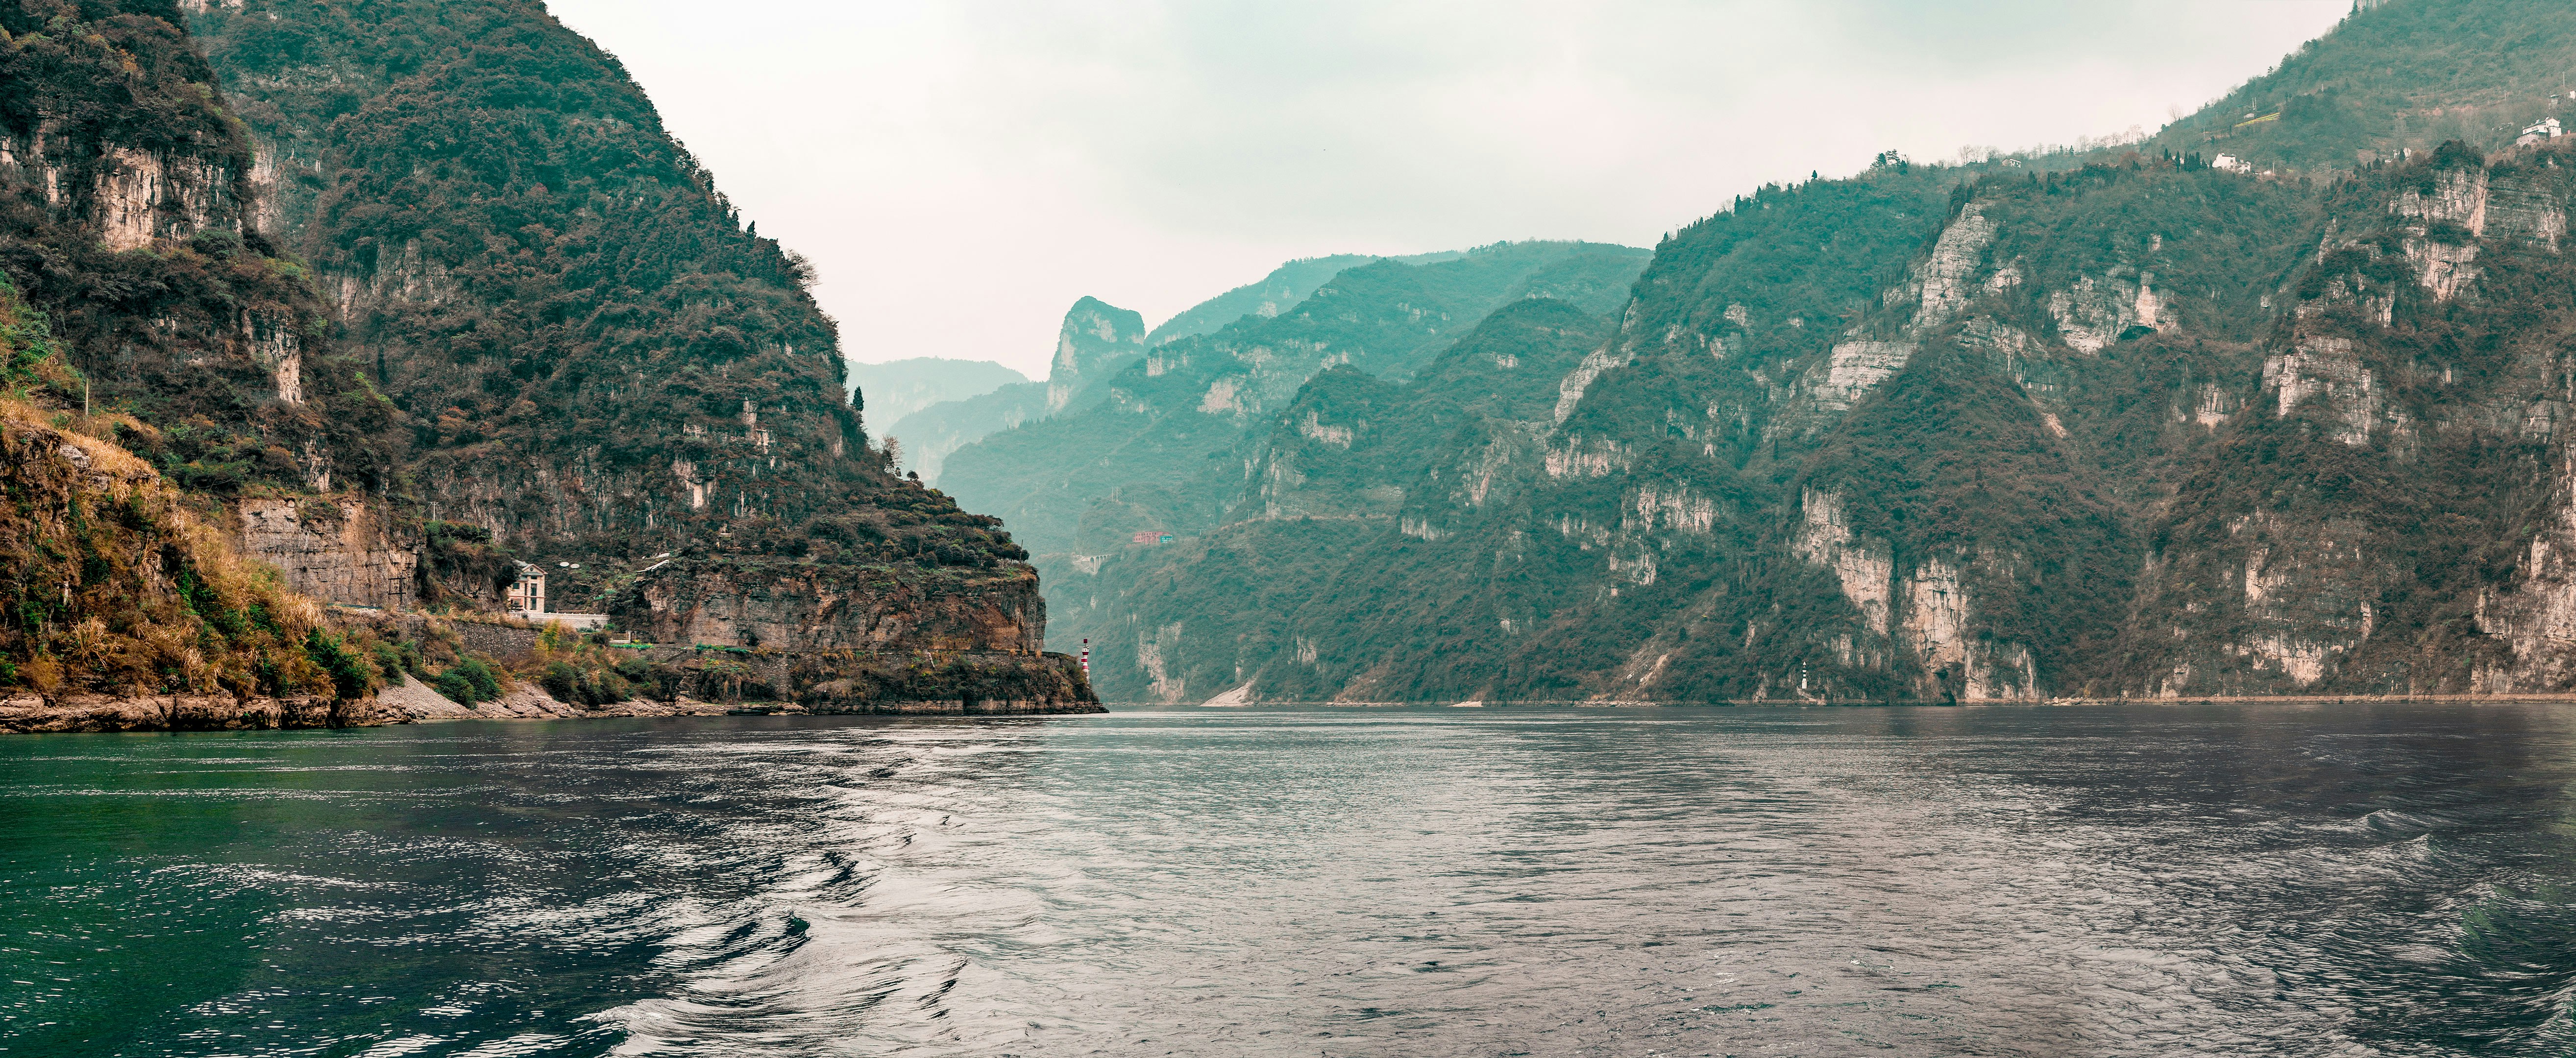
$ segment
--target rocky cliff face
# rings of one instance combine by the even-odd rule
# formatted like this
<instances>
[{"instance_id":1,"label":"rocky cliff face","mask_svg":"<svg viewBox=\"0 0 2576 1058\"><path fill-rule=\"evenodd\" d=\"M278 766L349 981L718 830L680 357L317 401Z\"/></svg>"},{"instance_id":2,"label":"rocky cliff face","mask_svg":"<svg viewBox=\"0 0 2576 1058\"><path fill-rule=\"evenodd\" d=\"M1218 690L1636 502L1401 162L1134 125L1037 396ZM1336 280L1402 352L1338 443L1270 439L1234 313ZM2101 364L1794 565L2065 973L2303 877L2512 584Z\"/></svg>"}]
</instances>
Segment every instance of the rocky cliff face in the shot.
<instances>
[{"instance_id":1,"label":"rocky cliff face","mask_svg":"<svg viewBox=\"0 0 2576 1058\"><path fill-rule=\"evenodd\" d=\"M390 411L320 327L321 305L300 265L281 256L259 223L252 151L168 3L0 4L0 271L0 472L16 505L0 515L9 578L0 649L0 730L327 726L375 721L367 699L374 673L353 645L321 626L321 608L243 556L223 504L384 487L390 478ZM350 582L323 553L337 544L317 537L302 544L305 571ZM379 571L376 594L403 592L404 570ZM297 531L251 534L286 551Z\"/></svg>"},{"instance_id":2,"label":"rocky cliff face","mask_svg":"<svg viewBox=\"0 0 2576 1058\"><path fill-rule=\"evenodd\" d=\"M0 730L116 730L142 728L326 726L372 721L362 688L338 686L329 665L339 648L323 637L320 608L306 598L284 591L233 552L220 528L208 524L146 463L113 442L45 424L43 414L11 400L0 404L0 487L13 501L12 517L0 520L0 566L10 572L0 587L0 685Z\"/></svg>"},{"instance_id":3,"label":"rocky cliff face","mask_svg":"<svg viewBox=\"0 0 2576 1058\"><path fill-rule=\"evenodd\" d=\"M337 604L394 610L408 610L419 602L419 543L399 531L381 506L353 496L330 500L244 499L234 506L240 550L248 557L281 569L289 589Z\"/></svg>"},{"instance_id":4,"label":"rocky cliff face","mask_svg":"<svg viewBox=\"0 0 2576 1058\"><path fill-rule=\"evenodd\" d=\"M298 265L279 256L251 214L253 150L214 90L215 78L166 3L0 6L0 179L0 263L30 309L43 313L64 364L80 375L84 406L128 413L150 428L127 438L140 454L189 487L225 492L253 483L317 492L382 485L388 468L388 410L368 393L340 349L320 335L320 305Z\"/></svg>"},{"instance_id":5,"label":"rocky cliff face","mask_svg":"<svg viewBox=\"0 0 2576 1058\"><path fill-rule=\"evenodd\" d=\"M1045 612L1035 573L1022 565L985 571L908 567L815 566L795 563L685 560L643 576L616 600L613 615L621 625L662 644L785 645L814 650L891 650L1037 652L1044 642Z\"/></svg>"},{"instance_id":6,"label":"rocky cliff face","mask_svg":"<svg viewBox=\"0 0 2576 1058\"><path fill-rule=\"evenodd\" d=\"M408 426L407 500L435 519L481 525L533 558L634 558L746 520L798 524L889 484L846 396L836 332L805 292L811 271L776 243L746 229L705 171L662 131L651 105L613 60L526 1L393 2L360 9L249 0L205 7L193 20L257 147L279 175L278 236L312 262L337 329Z\"/></svg>"},{"instance_id":7,"label":"rocky cliff face","mask_svg":"<svg viewBox=\"0 0 2576 1058\"><path fill-rule=\"evenodd\" d=\"M1116 308L1086 296L1072 307L1061 326L1048 380L1047 409L1051 414L1065 409L1090 381L1124 366L1144 352L1145 332L1141 316L1132 311Z\"/></svg>"},{"instance_id":8,"label":"rocky cliff face","mask_svg":"<svg viewBox=\"0 0 2576 1058\"><path fill-rule=\"evenodd\" d=\"M2265 342L2262 383L2223 433L2233 438L2176 506L2175 543L2153 554L2133 679L2160 693L2366 688L2406 693L2565 690L2571 645L2553 631L2558 598L2566 360L2553 338L2576 278L2555 244L2572 188L2564 155L2542 146L2490 158L2454 145L2424 162L2352 182L2335 197L2336 225L2279 301L2284 310Z\"/></svg>"}]
</instances>

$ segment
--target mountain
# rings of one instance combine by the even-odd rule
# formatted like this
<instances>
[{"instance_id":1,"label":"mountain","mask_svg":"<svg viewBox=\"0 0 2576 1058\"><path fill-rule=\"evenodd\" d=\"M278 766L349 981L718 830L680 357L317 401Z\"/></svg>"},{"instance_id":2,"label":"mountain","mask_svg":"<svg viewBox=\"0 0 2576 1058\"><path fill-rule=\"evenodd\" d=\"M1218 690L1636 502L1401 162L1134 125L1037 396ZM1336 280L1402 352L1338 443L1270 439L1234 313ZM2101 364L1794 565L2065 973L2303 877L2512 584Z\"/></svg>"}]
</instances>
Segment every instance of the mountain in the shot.
<instances>
[{"instance_id":1,"label":"mountain","mask_svg":"<svg viewBox=\"0 0 2576 1058\"><path fill-rule=\"evenodd\" d=\"M0 522L0 729L147 724L314 725L364 720L377 677L345 638L324 628L319 607L268 579L227 530L243 511L270 511L334 489L361 495L386 488L397 471L385 432L396 416L328 331L306 271L251 222L257 205L252 145L212 88L214 77L165 2L0 6L0 391L0 439L9 505Z\"/></svg>"},{"instance_id":2,"label":"mountain","mask_svg":"<svg viewBox=\"0 0 2576 1058\"><path fill-rule=\"evenodd\" d=\"M835 329L806 296L803 261L745 227L614 62L530 3L99 2L0 6L0 348L8 352L0 437L22 461L16 514L0 513L0 546L23 546L18 565L69 578L15 581L0 640L0 678L37 694L9 700L7 725L181 726L181 698L225 702L184 722L238 726L355 718L373 690L423 666L486 665L446 619L490 626L520 557L549 560L557 603L608 611L622 627L680 647L647 657L504 634L488 661L564 672L586 700L643 682L663 696L753 693L822 708L1091 708L1072 660L1037 656L1044 621L1035 572L998 524L896 475L846 397ZM697 643L752 650L755 661L697 657Z\"/></svg>"},{"instance_id":3,"label":"mountain","mask_svg":"<svg viewBox=\"0 0 2576 1058\"><path fill-rule=\"evenodd\" d=\"M931 405L895 423L887 437L898 441L903 463L932 484L937 484L945 459L950 453L989 434L1070 408L1090 382L1141 354L1146 336L1141 315L1085 296L1072 307L1061 322L1047 382L1009 384L980 395Z\"/></svg>"},{"instance_id":4,"label":"mountain","mask_svg":"<svg viewBox=\"0 0 2576 1058\"><path fill-rule=\"evenodd\" d=\"M116 409L136 419L124 438L160 470L193 487L231 496L245 489L380 489L390 468L390 408L370 391L346 348L330 339L304 269L252 223L257 185L252 143L209 90L215 78L164 3L89 4L79 18L41 5L0 7L0 65L0 176L9 192L0 202L0 265L43 325L64 366L78 372L85 406Z\"/></svg>"},{"instance_id":5,"label":"mountain","mask_svg":"<svg viewBox=\"0 0 2576 1058\"><path fill-rule=\"evenodd\" d=\"M937 485L948 454L994 433L1062 412L1094 381L1141 349L1121 338L1120 352L1088 370L1068 374L1060 363L1045 387L998 387L986 393L927 407L894 423L889 433L901 439L904 464ZM1155 346L1213 332L1240 319L1274 316L1306 299L1320 285L1344 269L1381 260L1410 264L1436 263L1463 257L1463 250L1381 258L1359 255L1337 255L1289 261L1258 282L1237 287L1186 310L1141 337L1143 346ZM1097 329L1094 312L1134 315L1086 297L1069 311L1058 338L1058 361L1072 342L1108 340L1087 336Z\"/></svg>"},{"instance_id":6,"label":"mountain","mask_svg":"<svg viewBox=\"0 0 2576 1058\"><path fill-rule=\"evenodd\" d=\"M1160 345L1185 338L1211 334L1237 320L1249 317L1273 317L1305 300L1319 287L1343 270L1383 259L1405 264L1427 264L1453 260L1465 254L1461 250L1383 258L1347 254L1298 259L1283 264L1258 282L1234 288L1180 313L1154 328L1145 339L1148 345Z\"/></svg>"},{"instance_id":7,"label":"mountain","mask_svg":"<svg viewBox=\"0 0 2576 1058\"><path fill-rule=\"evenodd\" d=\"M1665 240L1609 332L1555 379L1553 402L1498 398L1465 415L1435 389L1327 372L1284 401L1208 521L1171 544L1104 547L1054 577L1056 636L1093 640L1095 677L1108 694L1163 700L1953 700L2293 694L2523 693L2574 688L2576 465L2567 455L2566 333L2576 284L2565 255L2571 141L2520 133L2556 106L2576 16L2547 4L2398 0L2366 8L2249 86L2139 146L1915 167L1891 155L1857 177L1762 189ZM1569 348L1531 339L1520 363L1563 364ZM1500 361L1482 327L1451 354ZM1036 523L1021 534L1044 553L1059 537Z\"/></svg>"},{"instance_id":8,"label":"mountain","mask_svg":"<svg viewBox=\"0 0 2576 1058\"><path fill-rule=\"evenodd\" d=\"M940 484L970 509L999 513L1032 551L1069 563L1076 554L1101 554L1139 530L1194 530L1213 522L1243 469L1236 450L1317 372L1339 364L1398 378L1407 376L1453 337L1502 305L1532 297L1555 297L1603 314L1615 310L1646 253L1603 244L1535 242L1486 246L1445 261L1414 265L1386 259L1342 271L1303 302L1275 316L1246 316L1209 335L1169 342L1089 386L1095 400L1084 407L994 434L949 456Z\"/></svg>"},{"instance_id":9,"label":"mountain","mask_svg":"<svg viewBox=\"0 0 2576 1058\"><path fill-rule=\"evenodd\" d=\"M432 518L481 526L498 542L553 569L552 595L661 641L870 652L797 669L779 696L836 695L873 685L876 652L1031 654L1044 628L1036 574L999 525L903 478L864 432L833 324L812 301L807 263L741 221L708 174L661 127L650 102L614 60L527 0L392 0L353 7L291 0L202 5L191 17L273 180L274 226L333 296L332 321L406 420L411 499ZM938 697L1085 698L1058 662L1030 660L1031 695L939 690Z\"/></svg>"},{"instance_id":10,"label":"mountain","mask_svg":"<svg viewBox=\"0 0 2576 1058\"><path fill-rule=\"evenodd\" d=\"M1046 409L1051 415L1066 410L1090 383L1119 370L1142 355L1146 342L1142 316L1132 311L1117 308L1087 296L1071 307L1061 325L1047 385Z\"/></svg>"},{"instance_id":11,"label":"mountain","mask_svg":"<svg viewBox=\"0 0 2576 1058\"><path fill-rule=\"evenodd\" d=\"M855 392L864 396L864 411L872 422L893 423L929 405L982 395L1006 385L1025 383L1029 380L1019 372L998 363L930 357L919 357L880 363L858 363L850 366L850 381Z\"/></svg>"},{"instance_id":12,"label":"mountain","mask_svg":"<svg viewBox=\"0 0 2576 1058\"><path fill-rule=\"evenodd\" d=\"M2358 6L2366 10L2193 116L2177 121L2151 141L2149 149L2234 155L2259 168L2350 169L2384 156L2423 153L2453 139L2489 152L2512 144L2522 129L2576 106L2568 71L2576 58L2576 29L2556 7L2533 0L2509 0L2484 4L2380 0Z\"/></svg>"}]
</instances>

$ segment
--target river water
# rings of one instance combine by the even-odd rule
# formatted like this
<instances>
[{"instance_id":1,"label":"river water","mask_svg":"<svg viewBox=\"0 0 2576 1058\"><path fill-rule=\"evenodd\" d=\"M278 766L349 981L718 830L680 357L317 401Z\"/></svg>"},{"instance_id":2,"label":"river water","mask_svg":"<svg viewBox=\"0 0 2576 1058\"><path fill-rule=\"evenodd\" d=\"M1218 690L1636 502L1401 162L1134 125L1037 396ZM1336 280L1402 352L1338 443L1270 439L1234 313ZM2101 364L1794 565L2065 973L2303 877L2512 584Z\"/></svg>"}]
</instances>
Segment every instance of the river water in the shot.
<instances>
[{"instance_id":1,"label":"river water","mask_svg":"<svg viewBox=\"0 0 2576 1058\"><path fill-rule=\"evenodd\" d=\"M2576 1048L2576 708L2561 705L2244 708L1134 710L1063 719L744 718L433 725L339 732L11 737L0 742L0 1045L8 1055L736 1055L2565 1054Z\"/></svg>"}]
</instances>

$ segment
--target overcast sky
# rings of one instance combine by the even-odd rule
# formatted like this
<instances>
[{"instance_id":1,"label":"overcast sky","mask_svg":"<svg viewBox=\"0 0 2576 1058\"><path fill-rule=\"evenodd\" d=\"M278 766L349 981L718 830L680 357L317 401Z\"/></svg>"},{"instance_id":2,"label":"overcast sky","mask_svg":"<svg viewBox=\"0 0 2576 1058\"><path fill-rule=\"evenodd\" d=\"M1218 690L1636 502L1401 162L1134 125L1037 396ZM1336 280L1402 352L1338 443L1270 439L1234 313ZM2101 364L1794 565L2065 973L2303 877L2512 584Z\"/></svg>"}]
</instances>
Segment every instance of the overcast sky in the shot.
<instances>
[{"instance_id":1,"label":"overcast sky","mask_svg":"<svg viewBox=\"0 0 2576 1058\"><path fill-rule=\"evenodd\" d=\"M855 362L930 355L997 360L1042 378L1062 312L1085 294L1143 313L1149 325L1295 257L1344 252L1402 254L1529 238L1590 239L1644 246L1761 183L1853 173L1880 149L1944 159L1968 144L2018 148L2157 126L2262 71L2349 11L2349 0L1775 0L1771 2L1415 0L1035 0L1025 3L882 0L548 0L558 17L620 57L748 219L818 263L821 297Z\"/></svg>"}]
</instances>

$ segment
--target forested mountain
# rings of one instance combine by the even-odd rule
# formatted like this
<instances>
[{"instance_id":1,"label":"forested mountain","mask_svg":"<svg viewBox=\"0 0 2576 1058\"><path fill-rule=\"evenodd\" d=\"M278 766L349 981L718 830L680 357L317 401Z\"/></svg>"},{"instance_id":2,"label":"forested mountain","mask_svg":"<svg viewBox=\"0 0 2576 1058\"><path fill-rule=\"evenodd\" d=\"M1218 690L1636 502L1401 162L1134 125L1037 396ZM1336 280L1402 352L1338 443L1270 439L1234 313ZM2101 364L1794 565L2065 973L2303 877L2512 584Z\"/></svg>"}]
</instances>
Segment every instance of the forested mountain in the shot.
<instances>
[{"instance_id":1,"label":"forested mountain","mask_svg":"<svg viewBox=\"0 0 2576 1058\"><path fill-rule=\"evenodd\" d=\"M2576 14L2553 4L2397 0L2368 8L2227 100L2133 148L1926 168L1890 156L1858 177L1759 190L1663 242L1612 332L1556 377L1553 402L1501 399L1463 415L1432 389L1326 374L1281 407L1214 528L1171 545L1104 548L1057 582L1056 635L1094 640L1096 676L1113 696L1347 699L1935 700L2069 696L2533 691L2576 685L2567 549L2576 545L2576 471L2564 433L2576 280L2562 256L2573 157L2545 134L2513 143L2538 116L2576 113L2561 84ZM1473 360L1499 315L1443 358ZM1522 363L1563 360L1566 349L1526 340Z\"/></svg>"},{"instance_id":2,"label":"forested mountain","mask_svg":"<svg viewBox=\"0 0 2576 1058\"><path fill-rule=\"evenodd\" d=\"M526 0L385 0L356 4L263 0L205 6L195 24L274 177L277 236L309 262L350 348L406 417L413 472L435 517L489 524L535 553L646 554L667 549L694 526L750 519L789 526L842 507L847 490L873 488L832 327L804 292L804 263L742 225L705 172L665 134L643 94L611 59Z\"/></svg>"},{"instance_id":3,"label":"forested mountain","mask_svg":"<svg viewBox=\"0 0 2576 1058\"><path fill-rule=\"evenodd\" d=\"M853 390L864 402L864 422L873 425L894 423L926 406L985 394L1003 386L1028 382L1027 376L1000 363L932 357L918 357L878 363L852 364L849 381Z\"/></svg>"},{"instance_id":4,"label":"forested mountain","mask_svg":"<svg viewBox=\"0 0 2576 1058\"><path fill-rule=\"evenodd\" d=\"M1047 384L996 387L982 393L927 406L898 419L880 415L876 421L893 423L887 433L901 440L902 465L938 485L947 455L994 433L1089 405L1080 399L1095 383L1142 354L1143 348L1210 333L1240 319L1272 317L1306 299L1317 287L1342 270L1380 260L1420 265L1457 259L1465 252L1458 251L1380 258L1358 255L1336 255L1290 261L1256 283L1240 286L1194 306L1135 339L1106 337L1098 333L1105 315L1136 315L1085 296L1068 312L1060 330ZM1103 345L1102 351L1085 354L1086 369L1067 361L1067 351L1077 345Z\"/></svg>"},{"instance_id":5,"label":"forested mountain","mask_svg":"<svg viewBox=\"0 0 2576 1058\"><path fill-rule=\"evenodd\" d=\"M892 687L935 698L1081 704L1080 676L1050 660L970 686L941 684L922 661L973 649L1026 656L1043 633L1035 573L996 523L896 475L846 395L835 327L812 304L804 262L746 228L615 63L528 0L338 3L0 0L0 351L7 354L6 426L19 520L0 519L0 544L17 556L0 648L0 679L40 694L31 724L71 723L62 696L92 695L110 726L140 721L124 705L150 695L231 695L215 723L302 713L246 703L301 695L356 702L389 674L323 627L321 603L494 609L513 557L559 559L554 609L607 607L625 627L663 640L865 652L781 672L770 693L834 702Z\"/></svg>"},{"instance_id":6,"label":"forested mountain","mask_svg":"<svg viewBox=\"0 0 2576 1058\"><path fill-rule=\"evenodd\" d=\"M1319 287L1343 270L1383 259L1406 264L1431 264L1463 257L1464 251L1445 251L1385 258L1345 254L1300 259L1287 262L1257 282L1235 288L1183 311L1153 329L1146 338L1148 345L1160 345L1186 338L1210 334L1242 318L1275 316L1305 300Z\"/></svg>"},{"instance_id":7,"label":"forested mountain","mask_svg":"<svg viewBox=\"0 0 2576 1058\"><path fill-rule=\"evenodd\" d=\"M2372 0L2365 11L2203 110L2164 129L2146 148L2186 152L2210 145L2261 168L2349 169L2387 155L2426 151L2453 139L2487 151L2511 144L2522 129L2553 116L2566 120L2576 82L2576 28L2558 7L2533 0L2480 3Z\"/></svg>"},{"instance_id":8,"label":"forested mountain","mask_svg":"<svg viewBox=\"0 0 2576 1058\"><path fill-rule=\"evenodd\" d=\"M319 609L242 564L226 531L224 502L386 489L398 473L387 429L398 418L328 332L306 271L254 226L253 147L212 91L214 77L181 28L169 2L0 4L0 270L0 480L12 504L0 513L0 700L29 694L48 703L91 692L162 694L174 712L183 700L236 701L317 723L343 716L336 701L370 689L338 638L322 633Z\"/></svg>"},{"instance_id":9,"label":"forested mountain","mask_svg":"<svg viewBox=\"0 0 2576 1058\"><path fill-rule=\"evenodd\" d=\"M1412 265L1391 258L1344 270L1304 301L1273 316L1247 315L1211 334L1166 343L1088 385L1076 412L1024 423L951 454L940 485L971 509L999 514L1032 550L1066 564L1145 530L1192 531L1215 524L1247 467L1237 447L1252 439L1316 372L1340 365L1394 378L1407 377L1443 345L1499 306L1528 298L1556 297L1600 314L1615 310L1646 254L1630 248L1596 244L1536 242L1487 246L1444 260Z\"/></svg>"}]
</instances>

